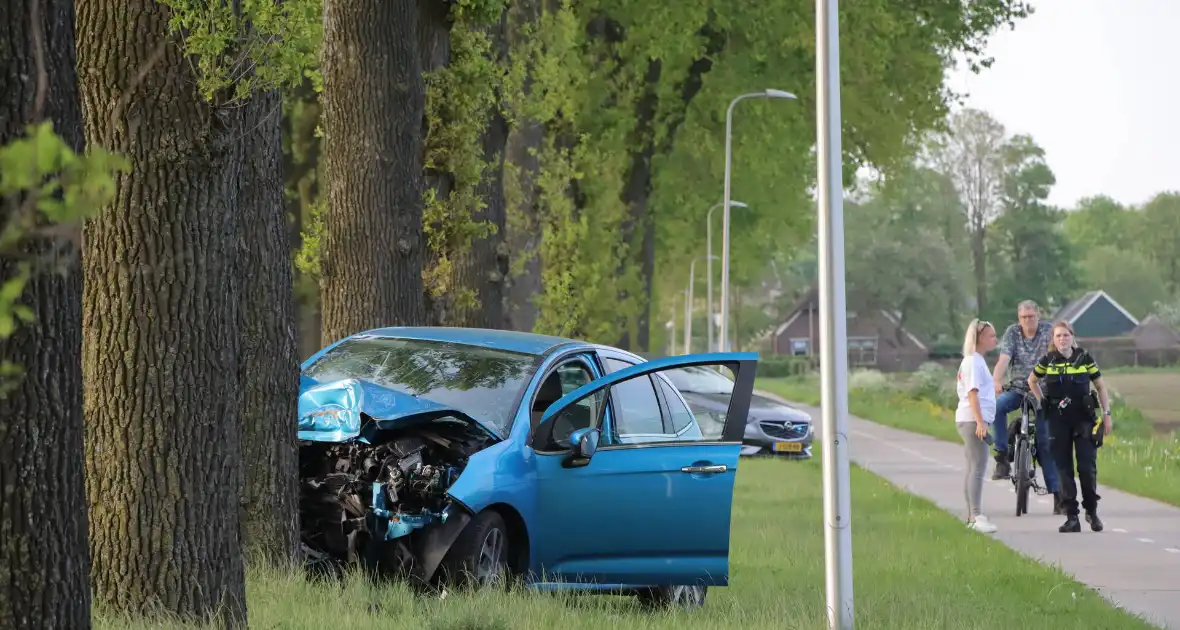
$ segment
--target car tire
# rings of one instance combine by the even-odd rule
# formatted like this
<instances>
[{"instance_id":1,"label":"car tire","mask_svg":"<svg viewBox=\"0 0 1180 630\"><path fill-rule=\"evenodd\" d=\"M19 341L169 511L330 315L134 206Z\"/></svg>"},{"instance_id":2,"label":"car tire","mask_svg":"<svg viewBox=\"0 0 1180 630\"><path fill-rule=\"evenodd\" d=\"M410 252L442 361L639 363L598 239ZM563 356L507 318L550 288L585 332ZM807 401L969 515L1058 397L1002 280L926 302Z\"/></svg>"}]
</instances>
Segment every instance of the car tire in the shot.
<instances>
[{"instance_id":1,"label":"car tire","mask_svg":"<svg viewBox=\"0 0 1180 630\"><path fill-rule=\"evenodd\" d=\"M487 586L507 587L510 583L511 561L510 539L507 525L498 512L487 510L476 515L463 531L448 552L442 563L443 578L449 585L459 588L481 588Z\"/></svg>"},{"instance_id":2,"label":"car tire","mask_svg":"<svg viewBox=\"0 0 1180 630\"><path fill-rule=\"evenodd\" d=\"M641 604L646 607L654 609L677 608L688 610L694 610L703 606L706 598L708 587L704 585L670 585L650 588L639 592L638 597Z\"/></svg>"}]
</instances>

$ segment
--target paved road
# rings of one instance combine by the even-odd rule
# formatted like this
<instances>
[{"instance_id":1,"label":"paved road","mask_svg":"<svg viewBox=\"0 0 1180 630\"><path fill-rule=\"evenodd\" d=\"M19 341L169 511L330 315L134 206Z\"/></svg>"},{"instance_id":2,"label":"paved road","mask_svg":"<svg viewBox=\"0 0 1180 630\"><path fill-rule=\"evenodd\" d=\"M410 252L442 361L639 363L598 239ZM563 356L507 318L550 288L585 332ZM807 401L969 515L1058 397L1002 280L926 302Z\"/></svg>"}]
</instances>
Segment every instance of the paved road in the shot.
<instances>
[{"instance_id":1,"label":"paved road","mask_svg":"<svg viewBox=\"0 0 1180 630\"><path fill-rule=\"evenodd\" d=\"M1107 600L1164 628L1180 630L1180 508L1100 486L1099 513L1105 523L1105 531L1095 534L1084 524L1081 534L1063 534L1056 532L1065 517L1052 515L1052 497L1030 497L1030 514L1015 517L1015 497L1011 481L990 481L990 467L983 497L983 511L1000 529L994 536L1022 554L1051 565L1058 565L1077 580L1097 589ZM963 492L964 455L960 445L850 417L849 428L852 461L912 493L925 497L960 518L966 519ZM821 421L819 408L790 403L812 415L818 434ZM1094 553L1088 557L1079 556L1075 550L1083 540ZM1094 546L1092 536L1101 536L1102 543ZM1101 479L1101 453L1098 470Z\"/></svg>"}]
</instances>

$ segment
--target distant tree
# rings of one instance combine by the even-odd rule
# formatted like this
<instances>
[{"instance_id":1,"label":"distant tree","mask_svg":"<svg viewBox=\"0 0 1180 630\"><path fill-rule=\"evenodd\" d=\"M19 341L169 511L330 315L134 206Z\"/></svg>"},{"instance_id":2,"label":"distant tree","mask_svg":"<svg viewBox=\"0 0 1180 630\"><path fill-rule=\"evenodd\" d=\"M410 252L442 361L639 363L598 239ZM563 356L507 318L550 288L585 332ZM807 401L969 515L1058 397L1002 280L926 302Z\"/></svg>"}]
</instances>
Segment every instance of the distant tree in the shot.
<instances>
[{"instance_id":1,"label":"distant tree","mask_svg":"<svg viewBox=\"0 0 1180 630\"><path fill-rule=\"evenodd\" d=\"M977 308L981 313L987 309L988 285L986 246L989 224L1000 214L1005 175L1004 148L1006 137L1004 127L986 112L974 109L964 109L951 116L947 133L936 140L931 147L931 156L937 168L953 182L966 212L966 221L970 235Z\"/></svg>"},{"instance_id":2,"label":"distant tree","mask_svg":"<svg viewBox=\"0 0 1180 630\"><path fill-rule=\"evenodd\" d=\"M999 217L993 222L988 237L988 253L992 272L992 307L980 310L987 316L1003 321L1013 318L1016 304L1025 299L1032 299L1047 304L1060 304L1072 297L1080 285L1081 275L1076 257L1060 226L1063 213L1045 204L1056 177L1045 161L1044 150L1028 136L1018 135L1006 142L1001 151L1003 170Z\"/></svg>"},{"instance_id":3,"label":"distant tree","mask_svg":"<svg viewBox=\"0 0 1180 630\"><path fill-rule=\"evenodd\" d=\"M1082 265L1085 288L1106 291L1137 318L1143 318L1152 313L1157 302L1166 302L1170 295L1159 267L1145 255L1132 249L1121 249L1113 245L1103 245L1086 250Z\"/></svg>"},{"instance_id":4,"label":"distant tree","mask_svg":"<svg viewBox=\"0 0 1180 630\"><path fill-rule=\"evenodd\" d=\"M1142 225L1138 249L1147 253L1160 270L1169 290L1173 295L1180 294L1180 192L1164 192L1156 195L1142 209Z\"/></svg>"},{"instance_id":5,"label":"distant tree","mask_svg":"<svg viewBox=\"0 0 1180 630\"><path fill-rule=\"evenodd\" d=\"M1141 214L1120 204L1106 195L1082 198L1075 209L1066 213L1063 223L1063 231L1072 244L1082 252L1108 245L1123 249L1137 249L1137 242L1139 235L1138 225Z\"/></svg>"}]
</instances>

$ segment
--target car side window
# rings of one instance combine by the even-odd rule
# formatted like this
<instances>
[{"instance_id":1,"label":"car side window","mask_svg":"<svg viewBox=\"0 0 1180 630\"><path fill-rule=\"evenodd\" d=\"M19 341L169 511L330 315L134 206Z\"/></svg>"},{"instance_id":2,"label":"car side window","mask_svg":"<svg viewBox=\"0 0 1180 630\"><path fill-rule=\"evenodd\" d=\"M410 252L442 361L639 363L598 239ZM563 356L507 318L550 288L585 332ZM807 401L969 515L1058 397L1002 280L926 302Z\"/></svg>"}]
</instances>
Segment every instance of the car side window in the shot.
<instances>
[{"instance_id":1,"label":"car side window","mask_svg":"<svg viewBox=\"0 0 1180 630\"><path fill-rule=\"evenodd\" d=\"M672 438L669 431L665 429L665 421L651 376L644 375L616 384L610 388L610 396L614 403L613 428L607 441L619 444L632 444L656 441L667 441ZM605 361L608 372L613 373L631 366L633 364L607 357Z\"/></svg>"},{"instance_id":2,"label":"car side window","mask_svg":"<svg viewBox=\"0 0 1180 630\"><path fill-rule=\"evenodd\" d=\"M587 364L579 359L572 359L548 374L538 390L532 409L532 422L535 430L546 409L561 398L593 380L593 376ZM544 450L561 450L569 448L570 444L569 436L576 430L596 426L600 419L604 393L597 392L574 404L551 420L551 431Z\"/></svg>"},{"instance_id":3,"label":"car side window","mask_svg":"<svg viewBox=\"0 0 1180 630\"><path fill-rule=\"evenodd\" d=\"M665 378L657 376L656 380L661 390L668 410L668 432L683 440L702 440L701 431L689 431L690 427L697 424L694 414L690 410L682 401L678 393Z\"/></svg>"}]
</instances>

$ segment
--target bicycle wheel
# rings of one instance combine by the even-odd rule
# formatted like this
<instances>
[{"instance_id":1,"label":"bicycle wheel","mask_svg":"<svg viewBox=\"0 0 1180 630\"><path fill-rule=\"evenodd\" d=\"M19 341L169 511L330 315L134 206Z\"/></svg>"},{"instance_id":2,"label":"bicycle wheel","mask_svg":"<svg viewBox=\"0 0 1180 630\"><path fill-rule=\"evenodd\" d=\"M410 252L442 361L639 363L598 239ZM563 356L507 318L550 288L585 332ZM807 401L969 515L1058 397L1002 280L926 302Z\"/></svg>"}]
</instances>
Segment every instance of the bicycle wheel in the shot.
<instances>
[{"instance_id":1,"label":"bicycle wheel","mask_svg":"<svg viewBox=\"0 0 1180 630\"><path fill-rule=\"evenodd\" d=\"M1028 511L1028 498L1030 486L1031 454L1027 437L1022 436L1018 438L1015 456L1015 469L1013 473L1016 486L1017 504L1016 515L1020 516Z\"/></svg>"}]
</instances>

